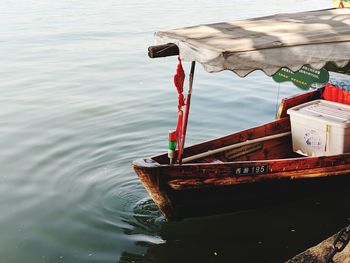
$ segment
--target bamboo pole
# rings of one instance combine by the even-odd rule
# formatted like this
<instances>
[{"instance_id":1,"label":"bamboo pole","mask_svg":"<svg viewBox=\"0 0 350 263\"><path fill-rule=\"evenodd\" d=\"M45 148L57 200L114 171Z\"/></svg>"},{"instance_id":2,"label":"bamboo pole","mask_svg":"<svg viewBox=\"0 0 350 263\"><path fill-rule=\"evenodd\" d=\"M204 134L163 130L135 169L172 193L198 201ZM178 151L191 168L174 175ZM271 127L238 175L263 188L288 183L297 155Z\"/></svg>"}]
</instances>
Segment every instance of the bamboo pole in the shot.
<instances>
[{"instance_id":1,"label":"bamboo pole","mask_svg":"<svg viewBox=\"0 0 350 263\"><path fill-rule=\"evenodd\" d=\"M255 143L260 142L266 141L268 140L275 139L287 136L291 134L291 132L286 132L278 134L263 137L251 140L243 141L245 142L238 143L220 148L212 150L185 158L182 161L182 163L186 163L199 159L213 155L219 153L226 151L244 146Z\"/></svg>"}]
</instances>

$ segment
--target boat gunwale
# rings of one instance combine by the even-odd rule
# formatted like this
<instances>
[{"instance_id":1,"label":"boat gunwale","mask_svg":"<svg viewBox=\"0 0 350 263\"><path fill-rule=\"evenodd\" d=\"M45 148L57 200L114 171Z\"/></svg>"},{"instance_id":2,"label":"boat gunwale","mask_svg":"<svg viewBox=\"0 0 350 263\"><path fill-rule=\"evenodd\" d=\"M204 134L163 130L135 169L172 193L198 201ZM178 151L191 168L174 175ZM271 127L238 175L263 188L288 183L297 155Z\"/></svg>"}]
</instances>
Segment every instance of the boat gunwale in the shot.
<instances>
[{"instance_id":1,"label":"boat gunwale","mask_svg":"<svg viewBox=\"0 0 350 263\"><path fill-rule=\"evenodd\" d=\"M161 164L153 160L153 157L141 158L136 160L132 163L133 167L142 168L179 168L183 167L202 166L219 166L247 164L261 164L275 162L283 162L298 161L305 160L310 162L313 161L319 161L336 158L336 159L340 158L349 157L350 159L350 153L344 153L342 154L332 155L326 156L312 157L304 156L288 158L284 158L264 160L240 161L234 161L218 163L212 163L208 162L204 163L197 163L175 164ZM144 160L152 160L151 164ZM144 163L144 165L141 164Z\"/></svg>"}]
</instances>

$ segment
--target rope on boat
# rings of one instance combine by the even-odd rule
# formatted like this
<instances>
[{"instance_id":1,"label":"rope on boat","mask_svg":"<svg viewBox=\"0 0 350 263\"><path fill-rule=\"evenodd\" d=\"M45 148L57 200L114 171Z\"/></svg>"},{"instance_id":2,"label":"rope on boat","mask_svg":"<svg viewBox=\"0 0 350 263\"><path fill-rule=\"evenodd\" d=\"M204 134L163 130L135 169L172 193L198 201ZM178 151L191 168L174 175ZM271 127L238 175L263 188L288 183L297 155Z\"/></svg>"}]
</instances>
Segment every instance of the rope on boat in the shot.
<instances>
[{"instance_id":1,"label":"rope on boat","mask_svg":"<svg viewBox=\"0 0 350 263\"><path fill-rule=\"evenodd\" d=\"M280 88L280 84L281 85L279 82L277 95L276 102L276 109L275 116L279 115L278 114L279 104Z\"/></svg>"}]
</instances>

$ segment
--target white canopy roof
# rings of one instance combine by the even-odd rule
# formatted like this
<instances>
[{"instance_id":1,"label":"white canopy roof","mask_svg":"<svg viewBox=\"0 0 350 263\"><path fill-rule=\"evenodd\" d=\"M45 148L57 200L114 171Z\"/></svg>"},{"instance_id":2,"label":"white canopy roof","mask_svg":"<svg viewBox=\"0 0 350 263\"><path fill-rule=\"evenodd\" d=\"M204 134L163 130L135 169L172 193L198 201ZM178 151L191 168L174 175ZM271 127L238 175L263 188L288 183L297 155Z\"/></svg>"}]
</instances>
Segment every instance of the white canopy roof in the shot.
<instances>
[{"instance_id":1,"label":"white canopy roof","mask_svg":"<svg viewBox=\"0 0 350 263\"><path fill-rule=\"evenodd\" d=\"M216 72L227 69L235 72L240 76L244 76L257 69L261 69L268 75L272 75L282 67L286 67L294 71L299 70L303 65L308 64L317 69L321 68L329 61L334 62L339 68L344 66L350 61L350 9L331 9L290 14L283 14L232 22L226 22L188 27L155 33L156 44L175 43L179 48L180 56L183 61L196 61L202 64L208 72Z\"/></svg>"}]
</instances>

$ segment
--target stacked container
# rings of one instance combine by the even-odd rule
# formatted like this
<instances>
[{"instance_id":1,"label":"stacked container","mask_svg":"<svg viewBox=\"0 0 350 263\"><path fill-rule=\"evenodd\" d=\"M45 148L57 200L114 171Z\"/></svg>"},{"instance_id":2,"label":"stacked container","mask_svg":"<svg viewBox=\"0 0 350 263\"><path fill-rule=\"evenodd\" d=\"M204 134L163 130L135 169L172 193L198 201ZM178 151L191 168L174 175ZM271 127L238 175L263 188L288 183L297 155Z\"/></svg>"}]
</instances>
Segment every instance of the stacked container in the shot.
<instances>
[{"instance_id":1,"label":"stacked container","mask_svg":"<svg viewBox=\"0 0 350 263\"><path fill-rule=\"evenodd\" d=\"M316 100L296 106L286 111L290 115L293 147L293 151L306 156L321 156L341 154L346 152L350 152L350 105L341 104L324 100Z\"/></svg>"}]
</instances>

